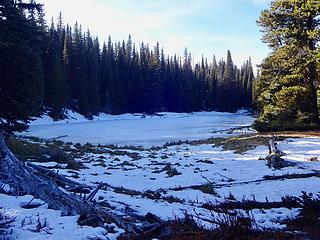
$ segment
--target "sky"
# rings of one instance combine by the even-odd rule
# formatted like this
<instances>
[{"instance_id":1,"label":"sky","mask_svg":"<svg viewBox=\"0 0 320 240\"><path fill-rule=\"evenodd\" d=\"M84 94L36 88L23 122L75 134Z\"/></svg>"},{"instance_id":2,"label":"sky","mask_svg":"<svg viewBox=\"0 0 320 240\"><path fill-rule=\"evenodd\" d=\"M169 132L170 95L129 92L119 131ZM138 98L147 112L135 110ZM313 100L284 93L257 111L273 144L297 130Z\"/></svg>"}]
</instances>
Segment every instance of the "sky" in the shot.
<instances>
[{"instance_id":1,"label":"sky","mask_svg":"<svg viewBox=\"0 0 320 240\"><path fill-rule=\"evenodd\" d=\"M262 59L271 51L261 41L262 35L256 22L262 10L268 8L271 0L38 0L45 5L46 21L50 24L52 16L55 21L61 11L65 22L73 26L77 20L82 25L83 29L89 28L91 32L99 37L100 41L107 41L109 34L113 41L127 40L130 33L137 46L143 41L153 47L158 40L165 53L170 55L177 54L182 56L185 48L194 56L195 62L200 61L202 54L210 62L214 53L218 60L226 57L227 49L231 51L234 63L239 66L250 57L254 65L261 63Z\"/></svg>"}]
</instances>

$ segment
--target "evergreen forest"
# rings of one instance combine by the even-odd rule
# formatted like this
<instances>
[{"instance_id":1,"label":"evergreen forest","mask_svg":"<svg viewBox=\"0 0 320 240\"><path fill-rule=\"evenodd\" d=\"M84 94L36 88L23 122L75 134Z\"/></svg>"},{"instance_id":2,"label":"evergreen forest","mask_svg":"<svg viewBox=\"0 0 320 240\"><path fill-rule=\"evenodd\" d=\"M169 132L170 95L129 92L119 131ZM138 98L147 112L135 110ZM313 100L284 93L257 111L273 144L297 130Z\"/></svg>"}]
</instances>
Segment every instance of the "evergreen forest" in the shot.
<instances>
[{"instance_id":1,"label":"evergreen forest","mask_svg":"<svg viewBox=\"0 0 320 240\"><path fill-rule=\"evenodd\" d=\"M174 55L169 57L157 42L154 48L143 42L137 46L132 40L130 34L126 41L118 42L113 42L111 36L103 43L88 30L84 31L80 24L76 23L73 27L64 24L61 13L56 23L52 22L48 26L44 20L43 6L32 1L28 4L11 0L1 0L2 4L0 27L0 68L1 76L0 101L1 117L9 128L17 120L9 116L13 112L19 115L19 119L46 111L55 119L63 119L65 109L73 109L89 118L101 112L113 114L130 113L153 113L161 111L180 112L188 112L209 110L228 111L235 111L240 108L250 108L252 104L252 86L255 78L250 58L240 67L235 66L232 60L231 51L227 52L226 60L222 59L218 60L213 56L210 60L203 57L199 63L194 63L192 55L185 49L183 56Z\"/></svg>"},{"instance_id":2,"label":"evergreen forest","mask_svg":"<svg viewBox=\"0 0 320 240\"><path fill-rule=\"evenodd\" d=\"M27 2L14 0L0 0L0 117L1 125L4 130L21 130L25 128L30 116L37 116L46 111L55 119L65 118L65 110L70 109L78 112L89 118L101 112L113 114L130 113L181 112L208 111L212 110L233 112L240 108L244 108L257 110L259 116L255 124L256 129L265 131L273 130L315 129L319 127L318 99L317 95L319 79L320 2L315 0L283 0L273 1L269 9L263 11L257 22L263 34L262 41L266 43L272 51L259 66L259 72L255 78L250 57L240 67L234 64L229 49L225 59L216 59L214 55L211 59L203 58L198 62L194 62L192 54L185 48L183 56L166 54L163 48L157 43L153 46L143 42L136 44L129 35L127 40L113 42L111 36L105 41L101 41L88 30L83 30L78 22L73 26L64 23L62 14L48 25L44 19L44 6L33 0Z\"/></svg>"}]
</instances>

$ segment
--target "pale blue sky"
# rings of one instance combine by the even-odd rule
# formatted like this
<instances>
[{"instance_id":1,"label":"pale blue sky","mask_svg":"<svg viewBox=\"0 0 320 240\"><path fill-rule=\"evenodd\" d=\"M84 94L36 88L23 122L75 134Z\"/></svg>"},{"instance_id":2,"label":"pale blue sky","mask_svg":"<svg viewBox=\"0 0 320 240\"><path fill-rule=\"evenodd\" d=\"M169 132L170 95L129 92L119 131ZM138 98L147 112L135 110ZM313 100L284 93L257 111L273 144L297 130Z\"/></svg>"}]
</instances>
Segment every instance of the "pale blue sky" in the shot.
<instances>
[{"instance_id":1,"label":"pale blue sky","mask_svg":"<svg viewBox=\"0 0 320 240\"><path fill-rule=\"evenodd\" d=\"M130 32L135 43L146 42L152 46L158 41L168 54L177 54L182 55L185 47L192 53L196 61L200 59L202 54L210 60L214 53L218 59L226 57L226 51L230 49L235 63L240 66L250 55L254 64L259 64L269 51L265 44L261 44L261 34L256 23L261 11L269 6L270 0L38 0L44 3L48 22L52 17L57 18L59 11L63 13L64 21L72 25L77 21L82 24L84 29L90 28L91 32L98 35L101 40L106 40L110 33L113 40L120 40L127 39Z\"/></svg>"}]
</instances>

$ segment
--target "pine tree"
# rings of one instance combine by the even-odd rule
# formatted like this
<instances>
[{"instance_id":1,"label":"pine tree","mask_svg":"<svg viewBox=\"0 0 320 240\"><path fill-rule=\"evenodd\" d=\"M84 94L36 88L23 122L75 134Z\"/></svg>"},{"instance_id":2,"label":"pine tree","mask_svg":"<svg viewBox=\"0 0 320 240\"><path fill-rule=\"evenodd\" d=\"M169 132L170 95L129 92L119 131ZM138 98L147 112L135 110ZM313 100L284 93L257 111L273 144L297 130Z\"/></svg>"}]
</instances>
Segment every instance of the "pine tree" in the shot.
<instances>
[{"instance_id":1,"label":"pine tree","mask_svg":"<svg viewBox=\"0 0 320 240\"><path fill-rule=\"evenodd\" d=\"M142 73L140 64L140 60L138 52L137 52L134 47L133 52L133 70L132 74L134 81L134 85L132 101L132 108L131 112L142 112L145 110L142 108L143 104L144 93L143 88L144 82L142 77Z\"/></svg>"},{"instance_id":2,"label":"pine tree","mask_svg":"<svg viewBox=\"0 0 320 240\"><path fill-rule=\"evenodd\" d=\"M124 41L123 40L121 44L119 41L115 48L116 56L116 64L114 69L114 73L113 77L114 77L112 85L113 89L113 104L114 108L113 109L113 113L122 113L127 112L128 108L127 91L126 86L127 88L127 75L128 77L127 70L128 72L127 66L126 45Z\"/></svg>"},{"instance_id":3,"label":"pine tree","mask_svg":"<svg viewBox=\"0 0 320 240\"><path fill-rule=\"evenodd\" d=\"M86 71L87 67L87 61L85 49L85 40L83 36L81 25L80 26L76 23L73 30L72 43L72 48L73 50L71 58L71 81L72 105L72 107L85 116L90 117L91 112L90 111L89 101L88 96L88 76Z\"/></svg>"},{"instance_id":4,"label":"pine tree","mask_svg":"<svg viewBox=\"0 0 320 240\"><path fill-rule=\"evenodd\" d=\"M187 48L185 48L183 62L183 73L181 91L180 95L183 96L183 101L181 101L182 105L182 111L185 112L192 112L196 103L193 102L193 93L192 95L193 87L192 89L193 81L193 75L191 63L191 58L188 53Z\"/></svg>"},{"instance_id":5,"label":"pine tree","mask_svg":"<svg viewBox=\"0 0 320 240\"><path fill-rule=\"evenodd\" d=\"M89 115L97 114L100 110L100 100L98 86L99 77L100 71L99 72L100 58L100 51L99 40L96 38L94 41L92 38L89 30L88 30L84 38L85 51L86 67L85 71L86 73L86 80L85 80L87 88L86 89L86 93L88 97L89 111Z\"/></svg>"},{"instance_id":6,"label":"pine tree","mask_svg":"<svg viewBox=\"0 0 320 240\"><path fill-rule=\"evenodd\" d=\"M160 56L159 43L157 43L157 44L154 48L154 52L151 52L150 59L148 62L148 67L146 79L145 84L145 98L147 102L146 103L146 111L150 113L153 113L158 111L162 111L164 108L163 94L163 90L161 85L160 72Z\"/></svg>"},{"instance_id":7,"label":"pine tree","mask_svg":"<svg viewBox=\"0 0 320 240\"><path fill-rule=\"evenodd\" d=\"M71 28L68 24L66 27L64 42L63 40L62 60L63 64L64 72L65 83L67 88L66 90L67 98L67 103L65 107L71 107L72 91L72 73L73 53L74 53L73 49L72 30Z\"/></svg>"},{"instance_id":8,"label":"pine tree","mask_svg":"<svg viewBox=\"0 0 320 240\"><path fill-rule=\"evenodd\" d=\"M262 130L310 129L318 127L319 119L317 104L316 87L319 80L319 73L316 68L319 61L319 47L317 44L320 37L319 26L320 2L316 0L279 0L272 3L270 9L263 11L258 22L264 34L263 41L274 51L263 62L261 66L261 75L255 90L258 95L257 101L261 111L259 118L256 123L257 129Z\"/></svg>"},{"instance_id":9,"label":"pine tree","mask_svg":"<svg viewBox=\"0 0 320 240\"><path fill-rule=\"evenodd\" d=\"M232 59L231 53L228 49L227 54L227 59L225 63L222 59L219 63L218 67L219 71L218 80L218 90L216 102L217 102L217 108L218 110L227 111L234 111L238 107L235 105L237 97L237 93L234 91L236 88L235 84L234 67Z\"/></svg>"},{"instance_id":10,"label":"pine tree","mask_svg":"<svg viewBox=\"0 0 320 240\"><path fill-rule=\"evenodd\" d=\"M244 106L250 108L253 100L253 83L255 79L252 64L250 56L249 59L247 63L246 70L248 78L247 77L247 82L244 87L245 95L245 99Z\"/></svg>"},{"instance_id":11,"label":"pine tree","mask_svg":"<svg viewBox=\"0 0 320 240\"><path fill-rule=\"evenodd\" d=\"M45 56L44 67L45 74L44 83L44 88L45 92L44 101L45 105L50 109L49 115L55 119L59 119L63 118L64 114L64 110L66 106L68 99L68 88L66 80L66 75L64 67L63 56L62 52L64 39L65 38L64 33L61 14L57 26L56 30L53 21L49 31L48 43Z\"/></svg>"},{"instance_id":12,"label":"pine tree","mask_svg":"<svg viewBox=\"0 0 320 240\"><path fill-rule=\"evenodd\" d=\"M39 25L38 20L34 11L42 11L42 7L34 2L31 4L21 2L17 4L11 0L1 0L0 25L0 116L0 131L20 131L26 128L30 116L40 113L42 105L43 70L41 62L42 48L42 44L44 37L43 29ZM38 14L40 17L42 14Z\"/></svg>"}]
</instances>

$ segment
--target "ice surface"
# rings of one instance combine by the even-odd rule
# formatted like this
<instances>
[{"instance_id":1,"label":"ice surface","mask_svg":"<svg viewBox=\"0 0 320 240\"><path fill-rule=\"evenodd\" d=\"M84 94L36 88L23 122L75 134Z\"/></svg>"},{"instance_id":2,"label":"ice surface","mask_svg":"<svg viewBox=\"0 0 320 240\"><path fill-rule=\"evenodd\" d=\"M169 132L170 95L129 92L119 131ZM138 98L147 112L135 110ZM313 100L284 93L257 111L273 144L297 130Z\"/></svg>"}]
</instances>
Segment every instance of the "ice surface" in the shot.
<instances>
[{"instance_id":1,"label":"ice surface","mask_svg":"<svg viewBox=\"0 0 320 240\"><path fill-rule=\"evenodd\" d=\"M33 121L28 131L22 135L35 136L46 139L58 138L63 141L84 144L88 142L94 144L104 144L131 145L148 146L161 145L168 142L183 140L201 139L216 136L225 136L227 133L214 133L218 130L227 130L232 128L251 125L254 120L254 118L244 111L236 113L204 112L192 113L159 113L158 115L148 116L141 114L134 114L112 115L102 114L96 117L91 121L78 114L69 111L69 119L54 122L51 118L46 115Z\"/></svg>"}]
</instances>

